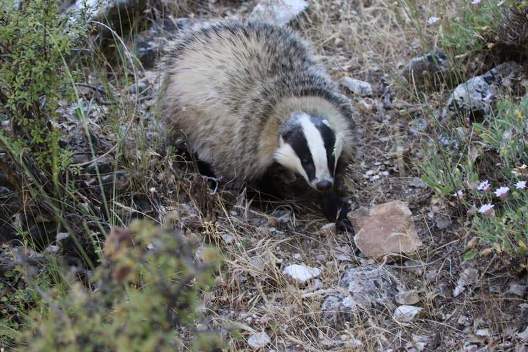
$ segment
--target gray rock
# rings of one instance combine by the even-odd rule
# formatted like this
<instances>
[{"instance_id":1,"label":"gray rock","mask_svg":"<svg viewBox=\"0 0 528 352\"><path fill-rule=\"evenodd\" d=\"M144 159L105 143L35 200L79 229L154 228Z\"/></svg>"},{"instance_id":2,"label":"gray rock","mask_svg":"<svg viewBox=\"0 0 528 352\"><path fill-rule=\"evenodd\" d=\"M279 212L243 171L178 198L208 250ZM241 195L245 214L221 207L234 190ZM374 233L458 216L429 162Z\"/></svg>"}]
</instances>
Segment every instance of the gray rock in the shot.
<instances>
[{"instance_id":1,"label":"gray rock","mask_svg":"<svg viewBox=\"0 0 528 352\"><path fill-rule=\"evenodd\" d=\"M453 116L458 113L465 115L471 113L488 115L491 111L492 104L496 99L496 87L488 82L483 76L477 76L457 86L449 98L447 106L442 115L442 119Z\"/></svg>"},{"instance_id":2,"label":"gray rock","mask_svg":"<svg viewBox=\"0 0 528 352\"><path fill-rule=\"evenodd\" d=\"M520 339L528 342L528 325L524 330L524 331L517 333L516 336Z\"/></svg>"},{"instance_id":3,"label":"gray rock","mask_svg":"<svg viewBox=\"0 0 528 352\"><path fill-rule=\"evenodd\" d=\"M363 97L368 96L372 96L373 90L371 84L367 82L355 79L348 77L343 77L339 82L340 84L354 94Z\"/></svg>"},{"instance_id":4,"label":"gray rock","mask_svg":"<svg viewBox=\"0 0 528 352\"><path fill-rule=\"evenodd\" d=\"M398 304L405 305L412 305L417 303L421 300L418 294L415 290L411 290L409 291L402 291L397 294L395 298L395 299Z\"/></svg>"},{"instance_id":5,"label":"gray rock","mask_svg":"<svg viewBox=\"0 0 528 352\"><path fill-rule=\"evenodd\" d=\"M355 314L362 310L367 310L371 308L387 307L390 309L394 307L394 298L397 293L397 287L404 287L388 269L374 265L366 265L368 266L355 267L348 269L341 278L339 285L338 293L326 297L321 307L324 318L328 321L348 320Z\"/></svg>"},{"instance_id":6,"label":"gray rock","mask_svg":"<svg viewBox=\"0 0 528 352\"><path fill-rule=\"evenodd\" d=\"M428 125L428 124L427 120L422 117L413 120L409 125L409 132L413 135L418 135L422 133L427 129Z\"/></svg>"},{"instance_id":7,"label":"gray rock","mask_svg":"<svg viewBox=\"0 0 528 352\"><path fill-rule=\"evenodd\" d=\"M492 110L492 105L496 100L500 90L503 88L511 88L514 82L520 80L523 75L521 66L514 62L507 62L499 65L482 75L474 77L456 87L448 100L447 106L442 113L441 119L451 118L457 115L466 117L471 114L476 115L488 115Z\"/></svg>"},{"instance_id":8,"label":"gray rock","mask_svg":"<svg viewBox=\"0 0 528 352\"><path fill-rule=\"evenodd\" d=\"M407 305L404 305L397 307L395 311L394 312L393 317L397 322L404 323L408 323L413 321L419 314L423 309L423 308L415 306Z\"/></svg>"},{"instance_id":9,"label":"gray rock","mask_svg":"<svg viewBox=\"0 0 528 352\"><path fill-rule=\"evenodd\" d=\"M528 286L520 284L521 283L513 282L515 283L511 283L507 293L515 295L520 297L524 297L528 290Z\"/></svg>"},{"instance_id":10,"label":"gray rock","mask_svg":"<svg viewBox=\"0 0 528 352\"><path fill-rule=\"evenodd\" d=\"M458 281L457 279L457 284L453 292L453 297L458 297L464 290L465 292L466 287L474 284L478 282L479 274L478 270L474 268L466 268L460 275Z\"/></svg>"},{"instance_id":11,"label":"gray rock","mask_svg":"<svg viewBox=\"0 0 528 352\"><path fill-rule=\"evenodd\" d=\"M434 222L437 228L441 230L447 229L448 227L452 225L452 221L450 216L449 215L439 214L435 214L434 218Z\"/></svg>"},{"instance_id":12,"label":"gray rock","mask_svg":"<svg viewBox=\"0 0 528 352\"><path fill-rule=\"evenodd\" d=\"M151 28L140 33L134 38L134 49L136 55L143 65L144 68L150 68L154 67L159 57L165 54L173 47L169 44L171 40L178 38L188 31L195 30L213 23L208 21L186 18L181 18L173 19L170 18L154 23Z\"/></svg>"},{"instance_id":13,"label":"gray rock","mask_svg":"<svg viewBox=\"0 0 528 352\"><path fill-rule=\"evenodd\" d=\"M443 51L439 50L436 50L421 56L414 58L404 67L402 74L408 82L421 84L435 75L441 74L447 72L449 68L449 62L447 57Z\"/></svg>"},{"instance_id":14,"label":"gray rock","mask_svg":"<svg viewBox=\"0 0 528 352\"><path fill-rule=\"evenodd\" d=\"M146 7L147 1L143 0L78 0L73 2L65 9L65 13L70 21L76 23L82 20L91 21L89 20L94 20L108 23L111 27L123 20L122 14L126 13L129 17L133 17L133 14L142 14Z\"/></svg>"},{"instance_id":15,"label":"gray rock","mask_svg":"<svg viewBox=\"0 0 528 352\"><path fill-rule=\"evenodd\" d=\"M252 11L249 17L249 20L260 21L281 26L285 26L287 24L305 10L308 8L308 2L304 0L261 0Z\"/></svg>"},{"instance_id":16,"label":"gray rock","mask_svg":"<svg viewBox=\"0 0 528 352\"><path fill-rule=\"evenodd\" d=\"M255 350L263 348L272 341L266 332L259 332L261 333L256 333L250 336L248 340L248 345Z\"/></svg>"}]
</instances>

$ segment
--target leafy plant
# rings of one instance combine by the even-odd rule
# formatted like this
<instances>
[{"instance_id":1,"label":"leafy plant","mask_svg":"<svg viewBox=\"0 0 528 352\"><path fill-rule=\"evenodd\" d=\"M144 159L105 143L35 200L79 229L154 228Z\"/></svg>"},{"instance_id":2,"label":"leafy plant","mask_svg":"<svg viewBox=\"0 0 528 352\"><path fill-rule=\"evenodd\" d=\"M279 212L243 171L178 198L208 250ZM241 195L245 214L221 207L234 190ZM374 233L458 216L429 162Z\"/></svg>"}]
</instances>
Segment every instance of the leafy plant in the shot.
<instances>
[{"instance_id":1,"label":"leafy plant","mask_svg":"<svg viewBox=\"0 0 528 352\"><path fill-rule=\"evenodd\" d=\"M19 339L19 343L28 351L169 351L180 350L192 344L185 336L185 331L192 328L198 317L199 293L211 285L213 272L221 261L216 250L206 249L202 252L201 263L196 264L192 249L178 234L165 232L148 222L135 222L127 229L114 229L105 242L105 261L95 272L89 287L74 282L68 295L54 300L53 290L46 294L45 311L39 310L32 312L30 326ZM203 334L195 333L198 337L195 342L195 350L206 351L219 351L222 343L216 335L208 333Z\"/></svg>"},{"instance_id":2,"label":"leafy plant","mask_svg":"<svg viewBox=\"0 0 528 352\"><path fill-rule=\"evenodd\" d=\"M519 101L505 99L498 102L494 114L481 123L474 123L468 131L459 140L460 147L455 149L441 148L437 144L432 146L427 160L422 163L422 179L441 196L448 199L456 199L458 203L464 205L472 217L472 230L488 245L498 251L521 256L527 254L528 238L528 223L526 217L528 198L528 168L526 164L528 157L528 146L526 138L528 131L528 97ZM447 126L444 131L445 134L453 134L453 127Z\"/></svg>"},{"instance_id":3,"label":"leafy plant","mask_svg":"<svg viewBox=\"0 0 528 352\"><path fill-rule=\"evenodd\" d=\"M440 46L455 55L469 55L473 52L479 51L485 47L488 39L500 23L501 15L501 6L497 1L489 0L484 0L475 5L470 2L464 2L460 10L456 12L460 14L446 23L440 38Z\"/></svg>"}]
</instances>

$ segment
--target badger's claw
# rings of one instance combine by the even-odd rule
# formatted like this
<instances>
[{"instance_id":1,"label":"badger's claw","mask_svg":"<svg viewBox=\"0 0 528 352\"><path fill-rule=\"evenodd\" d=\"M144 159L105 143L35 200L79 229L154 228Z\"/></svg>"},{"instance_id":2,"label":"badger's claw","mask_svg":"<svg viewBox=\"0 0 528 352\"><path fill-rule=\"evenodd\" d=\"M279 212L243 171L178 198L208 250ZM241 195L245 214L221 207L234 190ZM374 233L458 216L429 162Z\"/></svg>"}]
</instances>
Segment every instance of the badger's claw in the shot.
<instances>
[{"instance_id":1,"label":"badger's claw","mask_svg":"<svg viewBox=\"0 0 528 352\"><path fill-rule=\"evenodd\" d=\"M348 202L340 197L334 192L330 191L322 195L321 202L321 207L324 214L328 220L336 223L336 229L341 232L355 233L352 224L347 216L350 210L350 206Z\"/></svg>"}]
</instances>

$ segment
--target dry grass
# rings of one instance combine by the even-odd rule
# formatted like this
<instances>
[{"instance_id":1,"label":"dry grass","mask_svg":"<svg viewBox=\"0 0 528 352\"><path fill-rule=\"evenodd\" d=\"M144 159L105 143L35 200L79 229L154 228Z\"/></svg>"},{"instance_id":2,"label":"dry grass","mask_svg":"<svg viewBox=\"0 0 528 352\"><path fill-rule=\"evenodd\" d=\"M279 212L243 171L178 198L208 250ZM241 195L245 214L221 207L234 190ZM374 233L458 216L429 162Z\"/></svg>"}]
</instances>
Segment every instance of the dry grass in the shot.
<instances>
[{"instance_id":1,"label":"dry grass","mask_svg":"<svg viewBox=\"0 0 528 352\"><path fill-rule=\"evenodd\" d=\"M454 287L461 269L460 257L464 248L466 231L457 226L452 227L454 232L438 231L431 222L430 213L435 206L448 213L444 206L431 201L431 193L410 186L417 174L416 162L421 158L421 146L428 138L416 138L409 133L408 124L414 116L427 114L445 98L445 92L431 92L427 98L416 94L416 87L410 87L400 78L399 69L412 57L434 48L439 36L439 26L427 27L426 22L431 15L441 17L443 21L451 16L457 5L447 1L406 1L390 2L382 0L365 1L319 0L311 2L310 11L293 25L313 43L318 54L336 79L345 75L377 82L383 74L395 97L393 110L380 110L375 99L368 100L375 108L360 110L359 160L350 167L349 187L359 205L368 206L392 199L401 199L410 202L421 237L426 241L425 249L418 254L421 272L417 275L403 265L392 265L407 288L418 290L425 313L413 324L403 325L394 321L390 310L365 311L339 328L323 320L320 309L324 297L336 289L341 275L347 267L369 262L357 256L350 237L342 234L320 234L319 229L323 222L303 213L303 207L297 204L296 218L292 213L284 223L270 212L262 213L251 206L242 194L235 207L221 209L214 224L203 220L209 242L214 241L223 251L227 262L217 280L218 286L207 298L206 306L212 326L224 331L231 350L240 351L248 349L245 339L254 332L267 331L272 340L270 348L279 351L377 351L414 345L413 336L423 335L431 338L427 350L456 350L460 348L464 334L457 322L460 315L474 312L476 316L484 310L496 314L495 297L453 302L450 291ZM286 280L281 272L284 265L302 263L323 269L318 286L301 287ZM390 171L390 175L373 183L361 177L368 170L381 168ZM505 326L492 326L493 331L501 331ZM214 203L222 204L220 197Z\"/></svg>"},{"instance_id":2,"label":"dry grass","mask_svg":"<svg viewBox=\"0 0 528 352\"><path fill-rule=\"evenodd\" d=\"M358 160L349 167L348 188L358 206L369 206L396 199L409 202L418 231L425 244L413 265L377 263L391 268L407 288L419 292L424 313L413 324L403 325L393 320L391 309L368 310L337 326L324 320L320 310L325 297L336 290L342 273L349 267L372 263L357 254L350 234L321 234L320 229L324 222L310 207L296 201L271 203L264 212L247 195L211 190L203 177L198 175L193 164L174 153L161 151L158 145L144 137L149 131L142 127L145 104L120 86L124 109L117 115L115 126L126 126L126 137L110 148L119 151L113 155L125 169L133 170L130 193L109 199L112 225L121 225L137 215L150 217L167 226L183 226L188 238L204 244L214 244L222 250L226 261L216 280L215 289L204 297L208 326L221 331L231 351L248 351L246 340L253 332L266 331L271 337L270 351L383 351L413 346L413 336L427 336L431 340L426 350L451 351L460 349L465 335L457 323L461 315L481 316L495 324L489 327L498 334L507 327L496 317L509 310L499 296L485 293L478 297L453 299L451 293L461 270L461 256L468 238L463 224L455 224L443 232L433 225L432 212L450 214L447 205L432 197L431 192L413 185L418 175L417 162L423 158L423 145L432 137L424 134L410 135L409 125L414 117L427 116L445 100L446 91L422 93L402 80L399 70L410 58L435 48L443 22L452 16L460 1L406 0L313 0L309 10L294 25L313 45L334 78L349 76L374 82L386 81L394 99L392 109L383 109L381 98L353 99L359 110ZM301 263L321 269L322 273L318 281L305 287L289 282L281 272L285 265ZM238 2L220 1L213 10L206 8L203 16L245 15L252 2L247 2L237 11ZM132 64L134 81L147 80L155 84L156 79ZM481 273L500 271L499 259L489 258ZM177 3L176 13L188 13L189 9L196 9L195 2L188 0ZM363 176L370 170L387 171L389 175L372 182ZM426 22L430 16L441 17L440 25L427 26ZM140 206L133 201L139 195L149 206ZM483 282L482 292L489 286L490 282Z\"/></svg>"}]
</instances>

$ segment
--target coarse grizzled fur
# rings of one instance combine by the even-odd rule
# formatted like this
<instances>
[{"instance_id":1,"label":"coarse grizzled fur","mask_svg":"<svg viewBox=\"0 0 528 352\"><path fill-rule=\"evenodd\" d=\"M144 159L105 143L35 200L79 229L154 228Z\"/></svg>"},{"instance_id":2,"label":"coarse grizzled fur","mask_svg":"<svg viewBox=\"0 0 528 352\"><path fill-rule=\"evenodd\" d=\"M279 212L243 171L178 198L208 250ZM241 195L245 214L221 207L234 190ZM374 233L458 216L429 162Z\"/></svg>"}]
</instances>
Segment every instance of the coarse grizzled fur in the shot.
<instances>
[{"instance_id":1,"label":"coarse grizzled fur","mask_svg":"<svg viewBox=\"0 0 528 352\"><path fill-rule=\"evenodd\" d=\"M160 99L162 116L168 128L184 133L188 144L201 160L210 164L216 175L240 181L253 181L261 177L274 162L274 153L279 146L279 130L294 112L303 112L311 115L324 117L343 141L342 158L350 158L352 154L351 132L354 127L353 120L354 112L347 98L339 93L337 85L333 83L322 66L317 63L308 45L290 30L263 23L230 22L218 23L190 32L175 44L163 66L164 74L163 89Z\"/></svg>"}]
</instances>

